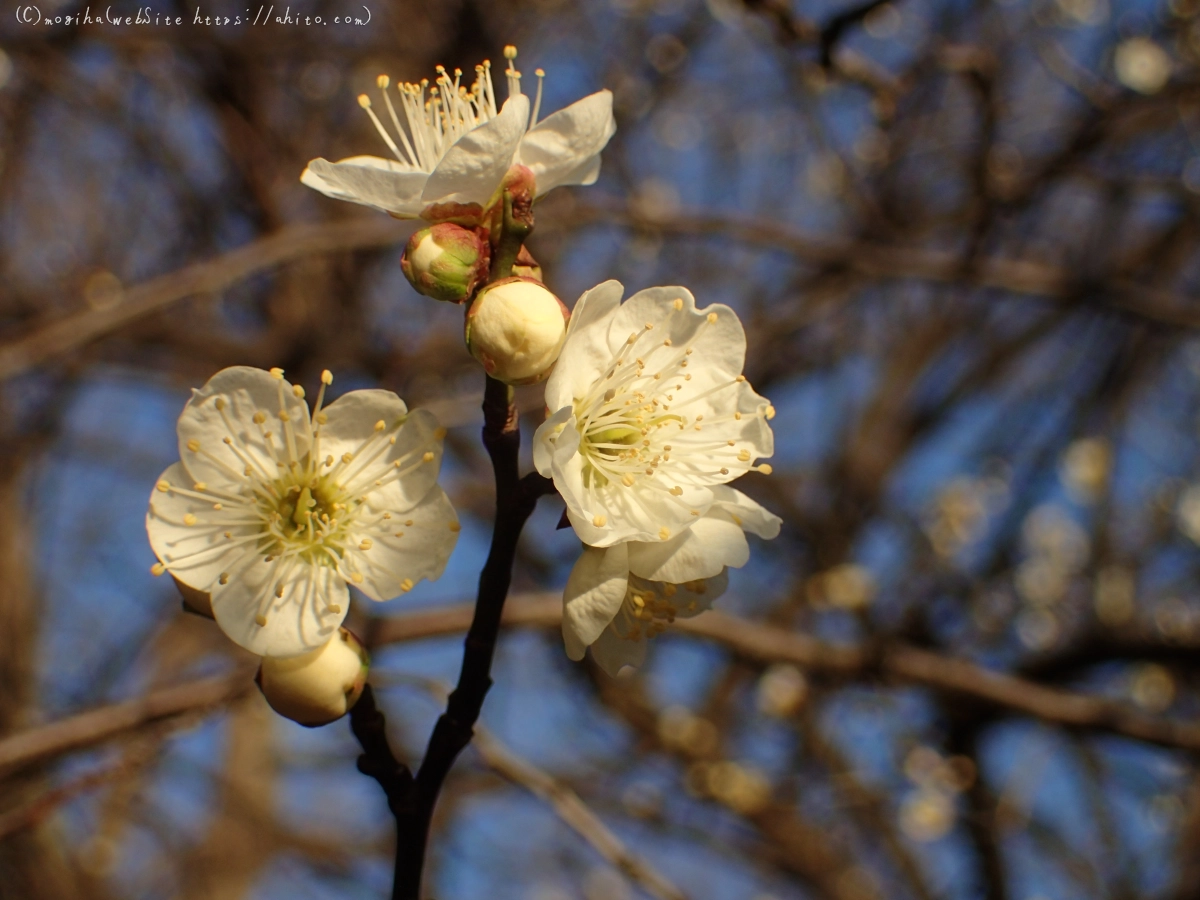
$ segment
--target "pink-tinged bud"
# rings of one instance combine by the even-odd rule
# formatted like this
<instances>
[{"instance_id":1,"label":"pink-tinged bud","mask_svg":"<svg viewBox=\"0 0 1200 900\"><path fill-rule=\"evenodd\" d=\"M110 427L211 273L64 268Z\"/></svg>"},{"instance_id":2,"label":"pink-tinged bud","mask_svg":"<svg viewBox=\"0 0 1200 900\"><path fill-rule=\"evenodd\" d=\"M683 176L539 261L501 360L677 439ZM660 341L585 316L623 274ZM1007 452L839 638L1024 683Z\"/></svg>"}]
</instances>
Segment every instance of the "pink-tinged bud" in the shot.
<instances>
[{"instance_id":1,"label":"pink-tinged bud","mask_svg":"<svg viewBox=\"0 0 1200 900\"><path fill-rule=\"evenodd\" d=\"M513 385L537 383L549 375L564 343L569 312L559 299L539 282L528 278L512 277L487 285L478 294L466 314L465 335L468 348L492 378Z\"/></svg>"},{"instance_id":2,"label":"pink-tinged bud","mask_svg":"<svg viewBox=\"0 0 1200 900\"><path fill-rule=\"evenodd\" d=\"M401 260L401 267L407 279L419 293L442 301L462 303L469 299L479 285L487 279L490 260L490 247L486 239L475 232L450 223L439 223L415 232L409 240Z\"/></svg>"},{"instance_id":3,"label":"pink-tinged bud","mask_svg":"<svg viewBox=\"0 0 1200 900\"><path fill-rule=\"evenodd\" d=\"M370 660L366 650L354 635L344 628L340 628L338 634L323 646L297 657L283 658L263 657L255 680L269 705L279 714L307 727L317 727L328 724L344 716L359 699L366 683Z\"/></svg>"},{"instance_id":4,"label":"pink-tinged bud","mask_svg":"<svg viewBox=\"0 0 1200 900\"><path fill-rule=\"evenodd\" d=\"M183 600L182 604L184 611L214 620L210 594L186 584L173 575L171 576Z\"/></svg>"}]
</instances>

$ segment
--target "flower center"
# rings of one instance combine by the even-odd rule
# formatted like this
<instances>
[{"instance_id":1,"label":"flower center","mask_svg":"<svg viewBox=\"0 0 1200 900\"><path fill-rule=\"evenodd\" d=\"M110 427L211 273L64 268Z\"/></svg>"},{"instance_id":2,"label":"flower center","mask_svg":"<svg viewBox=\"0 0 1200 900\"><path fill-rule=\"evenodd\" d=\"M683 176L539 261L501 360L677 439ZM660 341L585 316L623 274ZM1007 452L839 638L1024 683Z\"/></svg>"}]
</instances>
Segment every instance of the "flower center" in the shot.
<instances>
[{"instance_id":1,"label":"flower center","mask_svg":"<svg viewBox=\"0 0 1200 900\"><path fill-rule=\"evenodd\" d=\"M620 611L613 621L611 626L620 638L633 641L655 637L665 631L681 613L695 613L698 603L696 599L690 599L685 605L677 602L676 597L678 590L676 584L653 582L630 575L627 592ZM703 595L708 590L704 579L684 584L685 589L696 595Z\"/></svg>"},{"instance_id":2,"label":"flower center","mask_svg":"<svg viewBox=\"0 0 1200 900\"><path fill-rule=\"evenodd\" d=\"M462 70L456 68L452 79L444 67L439 66L433 87L426 78L417 83L397 82L396 87L400 97L399 113L388 91L391 81L389 75L379 75L377 80L396 138L375 113L368 94L359 95L358 100L388 148L405 167L431 173L452 145L465 134L496 116L498 109L492 81L490 60L475 67L476 78L469 89L461 84ZM505 73L510 97L521 95L520 72L515 69L516 48L510 45L503 50L509 65ZM542 95L543 70L537 69L538 86L528 128L537 124Z\"/></svg>"}]
</instances>

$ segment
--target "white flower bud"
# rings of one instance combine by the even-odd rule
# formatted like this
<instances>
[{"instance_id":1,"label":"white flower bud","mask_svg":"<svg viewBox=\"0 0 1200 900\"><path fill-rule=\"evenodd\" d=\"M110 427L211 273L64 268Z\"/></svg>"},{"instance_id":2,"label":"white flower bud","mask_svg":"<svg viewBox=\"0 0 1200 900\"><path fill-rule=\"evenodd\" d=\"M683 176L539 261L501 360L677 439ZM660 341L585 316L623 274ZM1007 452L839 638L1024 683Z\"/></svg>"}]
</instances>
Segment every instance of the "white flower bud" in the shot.
<instances>
[{"instance_id":1,"label":"white flower bud","mask_svg":"<svg viewBox=\"0 0 1200 900\"><path fill-rule=\"evenodd\" d=\"M467 313L465 331L467 346L474 357L481 362L490 376L508 384L531 384L542 380L549 375L564 342L569 312L557 297L539 282L528 278L515 277L492 283L479 292Z\"/></svg>"},{"instance_id":2,"label":"white flower bud","mask_svg":"<svg viewBox=\"0 0 1200 900\"><path fill-rule=\"evenodd\" d=\"M346 629L340 628L339 633L323 646L296 657L284 658L263 657L256 681L268 703L277 713L302 725L316 727L331 723L346 714L358 700L366 683L369 666L369 654L359 641Z\"/></svg>"}]
</instances>

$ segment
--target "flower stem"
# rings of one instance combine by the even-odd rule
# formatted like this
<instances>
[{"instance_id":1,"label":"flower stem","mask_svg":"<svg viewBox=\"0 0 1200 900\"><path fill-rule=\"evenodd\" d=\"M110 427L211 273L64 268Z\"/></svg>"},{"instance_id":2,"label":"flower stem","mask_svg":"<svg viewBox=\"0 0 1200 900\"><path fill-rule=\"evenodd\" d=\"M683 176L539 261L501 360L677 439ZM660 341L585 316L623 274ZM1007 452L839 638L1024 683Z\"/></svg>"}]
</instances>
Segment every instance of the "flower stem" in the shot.
<instances>
[{"instance_id":1,"label":"flower stem","mask_svg":"<svg viewBox=\"0 0 1200 900\"><path fill-rule=\"evenodd\" d=\"M496 488L496 511L490 551L480 576L474 618L466 636L459 681L429 739L424 758L415 776L401 763L397 762L387 743L382 714L377 710L369 685L351 713L351 728L365 751L359 760L359 769L377 780L384 790L397 827L397 839L392 900L419 900L430 824L440 790L453 763L472 738L473 730L491 683L490 670L520 534L539 497L554 491L552 482L535 472L520 478L518 463L520 441L519 418L512 388L488 376L483 401L484 422L482 440L492 462ZM505 191L503 228L493 256L492 280L508 277L524 240L533 227L531 211L514 216L512 194Z\"/></svg>"}]
</instances>

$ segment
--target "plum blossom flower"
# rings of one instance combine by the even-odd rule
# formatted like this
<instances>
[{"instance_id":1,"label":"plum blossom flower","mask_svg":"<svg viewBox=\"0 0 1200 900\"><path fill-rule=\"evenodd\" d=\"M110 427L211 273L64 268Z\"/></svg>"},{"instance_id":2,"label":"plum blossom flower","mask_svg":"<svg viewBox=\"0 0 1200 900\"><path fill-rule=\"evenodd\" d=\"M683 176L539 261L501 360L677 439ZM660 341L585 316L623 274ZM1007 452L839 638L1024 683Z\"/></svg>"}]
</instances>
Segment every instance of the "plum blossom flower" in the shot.
<instances>
[{"instance_id":1,"label":"plum blossom flower","mask_svg":"<svg viewBox=\"0 0 1200 900\"><path fill-rule=\"evenodd\" d=\"M461 84L461 70L455 70L453 78L440 66L435 84L426 96L427 81L416 84L398 83L399 110L389 93L390 79L382 74L377 81L392 128L388 128L365 93L357 98L395 159L358 155L332 164L323 158L311 161L300 178L303 183L331 197L370 206L400 218L476 220L493 199L511 165L527 166L535 178L538 197L558 186L594 184L599 172L601 151L615 131L611 91L601 90L539 121L544 73L537 69L538 87L531 111L529 98L521 92L520 74L515 67L516 47L506 47L508 98L498 110L488 60L476 67L476 79L469 90Z\"/></svg>"},{"instance_id":2,"label":"plum blossom flower","mask_svg":"<svg viewBox=\"0 0 1200 900\"><path fill-rule=\"evenodd\" d=\"M628 541L605 548L585 546L568 579L564 594L563 633L567 655L574 660L582 659L589 644L599 666L614 677L623 666L639 667L645 660L647 641L662 633L677 617L688 618L708 609L727 587L727 569L742 567L750 557L745 531L767 539L778 536L780 519L737 490L724 485L716 485L714 506L687 529L668 541Z\"/></svg>"},{"instance_id":3,"label":"plum blossom flower","mask_svg":"<svg viewBox=\"0 0 1200 900\"><path fill-rule=\"evenodd\" d=\"M692 294L680 286L641 290L622 305L623 286L611 280L585 293L576 304L560 356L544 392L549 416L534 436L534 460L540 473L552 479L566 503L569 520L583 543L600 548L626 541L669 541L707 513L719 497L716 488L750 471L771 472L769 465L756 465L756 459L773 454L772 405L753 390L742 374L746 346L743 328L732 308L718 304L697 311Z\"/></svg>"},{"instance_id":4,"label":"plum blossom flower","mask_svg":"<svg viewBox=\"0 0 1200 900\"><path fill-rule=\"evenodd\" d=\"M351 391L325 407L323 394L332 377L326 370L311 415L302 388L285 382L282 370L235 367L220 371L192 396L177 422L180 460L164 471L151 494L146 523L150 542L159 560L152 571L169 572L184 585L210 594L215 621L232 640L259 656L288 657L314 650L330 640L348 612L348 583L377 601L410 591L417 580L439 578L458 537L459 523L445 492L437 485L444 433L431 413L420 409L411 413L395 394L381 390Z\"/></svg>"},{"instance_id":5,"label":"plum blossom flower","mask_svg":"<svg viewBox=\"0 0 1200 900\"><path fill-rule=\"evenodd\" d=\"M756 460L773 454L772 407L744 379L745 334L735 312L722 304L699 309L684 287L644 289L622 304L623 286L611 280L585 293L576 304L560 356L546 387L547 419L534 438L534 461L540 473L551 478L565 501L570 522L587 548L572 572L564 597L563 635L571 658L581 659L586 647L604 639L600 652L608 662L638 663L645 647L614 650L617 637L636 643L659 632L661 623L703 607L698 590L686 602L637 605L633 597L646 595L646 583L675 586L721 577L726 568L743 566L750 556L745 531L770 539L778 534L781 520L727 484L748 471L771 472Z\"/></svg>"}]
</instances>

